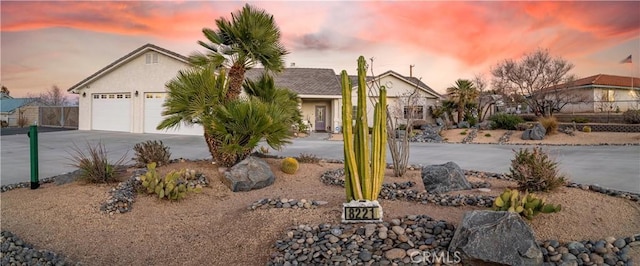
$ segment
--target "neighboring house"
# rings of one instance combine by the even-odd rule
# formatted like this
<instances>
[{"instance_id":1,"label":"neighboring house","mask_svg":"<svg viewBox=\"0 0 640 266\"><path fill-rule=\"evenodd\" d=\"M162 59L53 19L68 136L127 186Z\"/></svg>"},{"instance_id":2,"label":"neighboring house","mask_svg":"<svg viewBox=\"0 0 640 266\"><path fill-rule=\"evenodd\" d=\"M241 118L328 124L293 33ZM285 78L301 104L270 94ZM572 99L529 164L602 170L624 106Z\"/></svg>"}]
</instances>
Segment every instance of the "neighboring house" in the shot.
<instances>
[{"instance_id":1,"label":"neighboring house","mask_svg":"<svg viewBox=\"0 0 640 266\"><path fill-rule=\"evenodd\" d=\"M13 98L7 95L3 95L0 99L0 120L6 122L8 126L23 126L32 124L37 122L38 115L37 106L32 106L36 100L32 98ZM34 107L36 108L29 108Z\"/></svg>"},{"instance_id":2,"label":"neighboring house","mask_svg":"<svg viewBox=\"0 0 640 266\"><path fill-rule=\"evenodd\" d=\"M570 95L575 99L579 99L579 101L570 103L564 106L561 111L563 113L586 112L590 112L625 111L631 109L638 109L640 101L640 78L634 77L600 74L579 79L572 82L555 86L546 90L557 90L562 94Z\"/></svg>"},{"instance_id":3,"label":"neighboring house","mask_svg":"<svg viewBox=\"0 0 640 266\"><path fill-rule=\"evenodd\" d=\"M151 44L146 44L117 60L68 89L68 91L79 94L79 130L100 130L139 133L157 133L202 135L203 129L199 124L192 127L183 125L177 130L156 130L156 126L162 121L162 105L167 95L165 84L176 76L179 71L191 67L187 57ZM342 126L341 115L342 100L340 80L332 69L309 68L287 68L273 76L276 86L289 89L298 94L303 120L308 121L313 131L326 132L339 132ZM394 85L389 91L390 104L407 91L411 91L417 86L424 102L421 106L421 118L429 121L430 117L427 112L429 106L433 106L440 96L418 79L405 77L392 71L388 71L374 79ZM246 71L246 78L253 79L257 78L265 70L257 68ZM370 107L371 113L374 107Z\"/></svg>"},{"instance_id":4,"label":"neighboring house","mask_svg":"<svg viewBox=\"0 0 640 266\"><path fill-rule=\"evenodd\" d=\"M146 44L117 60L71 87L68 91L79 94L79 130L95 130L116 131L138 133L160 133L194 135L202 135L203 130L200 125L189 126L181 125L179 129L157 130L157 126L162 120L162 105L167 95L165 83L176 77L179 71L190 67L187 57L151 44Z\"/></svg>"},{"instance_id":5,"label":"neighboring house","mask_svg":"<svg viewBox=\"0 0 640 266\"><path fill-rule=\"evenodd\" d=\"M417 78L403 76L396 72L389 70L375 77L367 76L367 88L378 88L374 85L386 86L387 90L387 100L389 115L395 120L396 124L405 124L408 118L414 119L414 125L432 123L436 123L429 111L431 107L435 107L442 100L442 96ZM370 97L367 103L368 122L371 127L373 124L373 115L374 105L378 96L378 91L370 89L369 93ZM357 87L357 76L350 76L351 84L354 90L352 94L352 104L357 105L357 94L354 92ZM409 101L409 95L415 92L417 94Z\"/></svg>"}]
</instances>

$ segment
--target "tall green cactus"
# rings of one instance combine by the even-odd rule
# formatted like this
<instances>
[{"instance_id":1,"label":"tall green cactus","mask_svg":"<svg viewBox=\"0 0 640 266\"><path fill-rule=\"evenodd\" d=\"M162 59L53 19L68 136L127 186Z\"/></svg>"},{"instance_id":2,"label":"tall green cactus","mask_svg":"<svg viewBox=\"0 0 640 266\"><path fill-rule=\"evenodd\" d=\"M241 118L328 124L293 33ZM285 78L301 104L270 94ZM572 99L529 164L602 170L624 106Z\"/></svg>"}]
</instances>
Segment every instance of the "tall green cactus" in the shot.
<instances>
[{"instance_id":1,"label":"tall green cactus","mask_svg":"<svg viewBox=\"0 0 640 266\"><path fill-rule=\"evenodd\" d=\"M378 101L374 108L374 122L370 144L366 107L367 103L366 70L366 61L362 55L358 59L358 77L356 121L355 127L351 126L352 116L352 87L347 72L343 70L341 74L342 95L343 103L342 113L344 144L345 170L345 184L347 201L356 200L376 200L382 186L386 165L386 145L387 141L386 122L386 90L384 86L380 88Z\"/></svg>"}]
</instances>

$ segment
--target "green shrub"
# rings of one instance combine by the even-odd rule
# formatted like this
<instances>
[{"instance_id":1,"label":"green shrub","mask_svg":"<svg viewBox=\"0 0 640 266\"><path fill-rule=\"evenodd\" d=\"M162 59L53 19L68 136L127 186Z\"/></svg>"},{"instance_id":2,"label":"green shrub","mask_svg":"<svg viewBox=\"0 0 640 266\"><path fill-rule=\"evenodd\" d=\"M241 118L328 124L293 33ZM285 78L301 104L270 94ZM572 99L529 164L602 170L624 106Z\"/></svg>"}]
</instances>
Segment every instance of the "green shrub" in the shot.
<instances>
[{"instance_id":1,"label":"green shrub","mask_svg":"<svg viewBox=\"0 0 640 266\"><path fill-rule=\"evenodd\" d=\"M162 141L153 141L149 140L149 141L138 143L134 146L136 166L143 167L152 162L156 162L158 166L165 165L169 163L171 153L169 151L169 147L165 146Z\"/></svg>"},{"instance_id":2,"label":"green shrub","mask_svg":"<svg viewBox=\"0 0 640 266\"><path fill-rule=\"evenodd\" d=\"M397 128L397 130L406 130L407 126L406 124L399 124Z\"/></svg>"},{"instance_id":3,"label":"green shrub","mask_svg":"<svg viewBox=\"0 0 640 266\"><path fill-rule=\"evenodd\" d=\"M512 190L506 189L501 195L495 198L492 209L496 211L507 211L517 213L529 220L540 213L552 213L561 211L562 207L560 204L556 206L549 204L545 204L545 198L539 198L532 193L527 193L521 194L516 190Z\"/></svg>"},{"instance_id":4,"label":"green shrub","mask_svg":"<svg viewBox=\"0 0 640 266\"><path fill-rule=\"evenodd\" d=\"M313 154L301 153L297 158L298 162L303 163L319 163L320 161L320 160L317 156Z\"/></svg>"},{"instance_id":5,"label":"green shrub","mask_svg":"<svg viewBox=\"0 0 640 266\"><path fill-rule=\"evenodd\" d=\"M156 173L156 163L153 162L147 165L148 169L144 176L140 176L140 180L147 194L156 194L159 199L179 200L186 197L187 193L192 191L199 192L201 191L201 186L197 184L194 188L188 184L187 176L185 170L176 171L172 171L162 178Z\"/></svg>"},{"instance_id":6,"label":"green shrub","mask_svg":"<svg viewBox=\"0 0 640 266\"><path fill-rule=\"evenodd\" d=\"M467 133L467 131L465 130L461 132L460 131L460 135L466 135Z\"/></svg>"},{"instance_id":7,"label":"green shrub","mask_svg":"<svg viewBox=\"0 0 640 266\"><path fill-rule=\"evenodd\" d=\"M492 123L492 128L496 129L500 129L515 130L517 124L522 123L525 121L520 117L516 115L509 114L503 113L499 113L491 116L489 119Z\"/></svg>"},{"instance_id":8,"label":"green shrub","mask_svg":"<svg viewBox=\"0 0 640 266\"><path fill-rule=\"evenodd\" d=\"M590 126L584 126L582 130L582 131L586 133L590 133L592 130Z\"/></svg>"},{"instance_id":9,"label":"green shrub","mask_svg":"<svg viewBox=\"0 0 640 266\"><path fill-rule=\"evenodd\" d=\"M628 110L623 113L623 119L626 123L633 124L640 124L640 110Z\"/></svg>"},{"instance_id":10,"label":"green shrub","mask_svg":"<svg viewBox=\"0 0 640 266\"><path fill-rule=\"evenodd\" d=\"M589 123L589 119L584 117L575 117L570 121L577 123Z\"/></svg>"},{"instance_id":11,"label":"green shrub","mask_svg":"<svg viewBox=\"0 0 640 266\"><path fill-rule=\"evenodd\" d=\"M86 151L80 148L74 143L73 146L70 160L72 161L71 165L81 170L80 179L90 183L105 183L118 182L117 178L119 173L123 172L124 168L120 167L123 163L127 155L127 152L119 159L112 163L108 161L108 153L103 144L99 142L94 146L87 142L86 147Z\"/></svg>"},{"instance_id":12,"label":"green shrub","mask_svg":"<svg viewBox=\"0 0 640 266\"><path fill-rule=\"evenodd\" d=\"M564 176L560 175L557 167L558 163L550 159L548 155L538 147L534 147L531 151L527 148L517 151L515 157L511 162L510 172L508 176L518 182L519 188L524 191L551 191L565 184L565 180Z\"/></svg>"},{"instance_id":13,"label":"green shrub","mask_svg":"<svg viewBox=\"0 0 640 266\"><path fill-rule=\"evenodd\" d=\"M546 129L546 135L552 135L557 133L558 127L559 125L557 120L555 117L551 116L552 117L543 117L539 118L538 122Z\"/></svg>"},{"instance_id":14,"label":"green shrub","mask_svg":"<svg viewBox=\"0 0 640 266\"><path fill-rule=\"evenodd\" d=\"M483 136L488 137L490 137L493 136L489 133L487 133Z\"/></svg>"}]
</instances>

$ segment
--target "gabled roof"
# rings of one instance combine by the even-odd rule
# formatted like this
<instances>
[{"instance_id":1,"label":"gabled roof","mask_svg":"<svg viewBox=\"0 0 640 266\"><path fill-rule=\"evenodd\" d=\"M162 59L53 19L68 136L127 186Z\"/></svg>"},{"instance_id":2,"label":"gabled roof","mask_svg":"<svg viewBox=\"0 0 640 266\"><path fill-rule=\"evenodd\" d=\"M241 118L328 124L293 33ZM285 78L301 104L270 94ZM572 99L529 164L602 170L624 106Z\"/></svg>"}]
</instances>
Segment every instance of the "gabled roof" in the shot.
<instances>
[{"instance_id":1,"label":"gabled roof","mask_svg":"<svg viewBox=\"0 0 640 266\"><path fill-rule=\"evenodd\" d=\"M164 48L149 43L142 46L122 57L93 74L76 84L69 88L68 91L80 89L87 84L101 77L120 66L138 56L146 52L151 51L155 51L157 52L186 63L190 63L189 62L188 58L184 56Z\"/></svg>"},{"instance_id":2,"label":"gabled roof","mask_svg":"<svg viewBox=\"0 0 640 266\"><path fill-rule=\"evenodd\" d=\"M375 79L380 79L386 76L392 75L399 79L404 81L409 84L413 86L417 86L421 89L430 94L438 98L442 98L442 96L424 83L419 79L415 77L407 77L400 74L391 70L389 70L377 76L376 75ZM357 82L358 77L355 75L349 75L350 83L351 81L352 86L357 86ZM366 76L367 83L375 78L373 76ZM340 77L338 74L338 80Z\"/></svg>"},{"instance_id":3,"label":"gabled roof","mask_svg":"<svg viewBox=\"0 0 640 266\"><path fill-rule=\"evenodd\" d=\"M0 99L13 99L13 97L3 92L0 92Z\"/></svg>"},{"instance_id":4,"label":"gabled roof","mask_svg":"<svg viewBox=\"0 0 640 266\"><path fill-rule=\"evenodd\" d=\"M571 82L550 87L549 89L562 88L587 87L588 86L611 87L630 88L633 86L633 88L640 88L640 78L635 77L600 74L587 77L575 80L576 81Z\"/></svg>"},{"instance_id":5,"label":"gabled roof","mask_svg":"<svg viewBox=\"0 0 640 266\"><path fill-rule=\"evenodd\" d=\"M5 113L10 113L14 111L16 109L33 102L36 100L32 98L2 98L4 99L0 99L0 112Z\"/></svg>"},{"instance_id":6,"label":"gabled roof","mask_svg":"<svg viewBox=\"0 0 640 266\"><path fill-rule=\"evenodd\" d=\"M333 96L340 96L342 91L340 84L333 69L309 68L285 68L282 72L274 74L273 75L276 86L289 89L297 93L302 96L316 95L320 96L324 95ZM253 80L257 79L264 72L264 68L253 68L245 72L245 78Z\"/></svg>"}]
</instances>

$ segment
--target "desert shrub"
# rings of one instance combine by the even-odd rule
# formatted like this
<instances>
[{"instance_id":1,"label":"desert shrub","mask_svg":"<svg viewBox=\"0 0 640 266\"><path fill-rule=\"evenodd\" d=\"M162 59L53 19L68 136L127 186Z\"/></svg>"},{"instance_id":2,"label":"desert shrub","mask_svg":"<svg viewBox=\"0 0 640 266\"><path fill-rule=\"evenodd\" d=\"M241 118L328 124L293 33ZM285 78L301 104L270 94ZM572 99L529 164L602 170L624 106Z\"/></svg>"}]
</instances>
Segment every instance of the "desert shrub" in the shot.
<instances>
[{"instance_id":1,"label":"desert shrub","mask_svg":"<svg viewBox=\"0 0 640 266\"><path fill-rule=\"evenodd\" d=\"M557 168L558 163L549 158L548 154L538 147L535 147L531 150L525 148L515 152L515 158L511 161L511 165L508 176L517 182L521 190L532 191L551 191L565 184L565 177L560 174Z\"/></svg>"},{"instance_id":2,"label":"desert shrub","mask_svg":"<svg viewBox=\"0 0 640 266\"><path fill-rule=\"evenodd\" d=\"M537 116L533 115L522 115L520 116L524 121L529 122L535 122L537 120Z\"/></svg>"},{"instance_id":3,"label":"desert shrub","mask_svg":"<svg viewBox=\"0 0 640 266\"><path fill-rule=\"evenodd\" d=\"M135 159L137 167L143 167L152 162L156 162L158 166L165 165L169 163L171 153L169 151L169 147L165 146L162 141L153 141L149 140L149 141L138 143L134 146L135 156L134 161Z\"/></svg>"},{"instance_id":4,"label":"desert shrub","mask_svg":"<svg viewBox=\"0 0 640 266\"><path fill-rule=\"evenodd\" d=\"M406 124L399 124L397 128L397 130L406 130L407 126Z\"/></svg>"},{"instance_id":5,"label":"desert shrub","mask_svg":"<svg viewBox=\"0 0 640 266\"><path fill-rule=\"evenodd\" d=\"M592 130L590 126L584 126L582 130L582 131L586 133L590 133Z\"/></svg>"},{"instance_id":6,"label":"desert shrub","mask_svg":"<svg viewBox=\"0 0 640 266\"><path fill-rule=\"evenodd\" d=\"M123 163L127 155L126 153L119 159L113 163L108 161L108 153L103 144L100 142L94 146L89 143L86 144L87 149L85 151L79 147L74 143L72 148L71 159L71 165L81 170L80 179L90 183L109 183L118 181L117 176L124 168L120 167Z\"/></svg>"},{"instance_id":7,"label":"desert shrub","mask_svg":"<svg viewBox=\"0 0 640 266\"><path fill-rule=\"evenodd\" d=\"M517 213L530 220L540 213L552 213L561 211L562 208L560 204L556 206L545 203L545 199L537 197L532 193L520 193L516 190L512 190L506 189L501 195L495 198L492 209L496 211L507 211Z\"/></svg>"},{"instance_id":8,"label":"desert shrub","mask_svg":"<svg viewBox=\"0 0 640 266\"><path fill-rule=\"evenodd\" d=\"M466 135L467 133L467 131L465 130L461 132L460 131L460 135Z\"/></svg>"},{"instance_id":9,"label":"desert shrub","mask_svg":"<svg viewBox=\"0 0 640 266\"><path fill-rule=\"evenodd\" d=\"M570 121L577 123L589 123L589 119L584 117L575 117Z\"/></svg>"},{"instance_id":10,"label":"desert shrub","mask_svg":"<svg viewBox=\"0 0 640 266\"><path fill-rule=\"evenodd\" d=\"M628 110L623 113L623 119L626 123L633 124L640 124L640 110Z\"/></svg>"},{"instance_id":11,"label":"desert shrub","mask_svg":"<svg viewBox=\"0 0 640 266\"><path fill-rule=\"evenodd\" d=\"M0 126L3 128L8 127L8 122L4 120L3 120L1 121L0 122Z\"/></svg>"},{"instance_id":12,"label":"desert shrub","mask_svg":"<svg viewBox=\"0 0 640 266\"><path fill-rule=\"evenodd\" d=\"M299 163L298 162L295 158L290 157L286 157L281 163L281 169L284 173L291 174L295 174L297 171L299 167Z\"/></svg>"},{"instance_id":13,"label":"desert shrub","mask_svg":"<svg viewBox=\"0 0 640 266\"><path fill-rule=\"evenodd\" d=\"M493 114L489 119L492 123L492 128L497 129L503 129L512 130L516 129L516 125L525 121L520 117L516 115L509 114L503 113Z\"/></svg>"},{"instance_id":14,"label":"desert shrub","mask_svg":"<svg viewBox=\"0 0 640 266\"><path fill-rule=\"evenodd\" d=\"M303 163L316 163L320 162L320 160L316 155L308 153L301 153L297 158L298 162Z\"/></svg>"},{"instance_id":15,"label":"desert shrub","mask_svg":"<svg viewBox=\"0 0 640 266\"><path fill-rule=\"evenodd\" d=\"M202 188L200 185L193 186L188 183L188 176L194 176L191 171L187 172L183 169L179 171L172 171L163 177L159 176L156 171L156 163L154 162L147 165L147 174L140 176L140 180L147 194L156 194L159 199L178 200L186 197L187 193L193 191L200 192Z\"/></svg>"},{"instance_id":16,"label":"desert shrub","mask_svg":"<svg viewBox=\"0 0 640 266\"><path fill-rule=\"evenodd\" d=\"M538 122L546 129L546 135L552 135L557 133L558 127L559 125L557 120L555 117L551 116L552 117L543 117L539 118Z\"/></svg>"},{"instance_id":17,"label":"desert shrub","mask_svg":"<svg viewBox=\"0 0 640 266\"><path fill-rule=\"evenodd\" d=\"M516 126L516 130L520 131L524 131L532 127L531 126L529 123L523 122L525 123L518 123Z\"/></svg>"},{"instance_id":18,"label":"desert shrub","mask_svg":"<svg viewBox=\"0 0 640 266\"><path fill-rule=\"evenodd\" d=\"M21 115L21 116L18 117L17 122L18 127L22 128L28 125L28 121L26 117Z\"/></svg>"},{"instance_id":19,"label":"desert shrub","mask_svg":"<svg viewBox=\"0 0 640 266\"><path fill-rule=\"evenodd\" d=\"M488 137L490 137L493 136L489 133L487 133L483 136Z\"/></svg>"}]
</instances>

